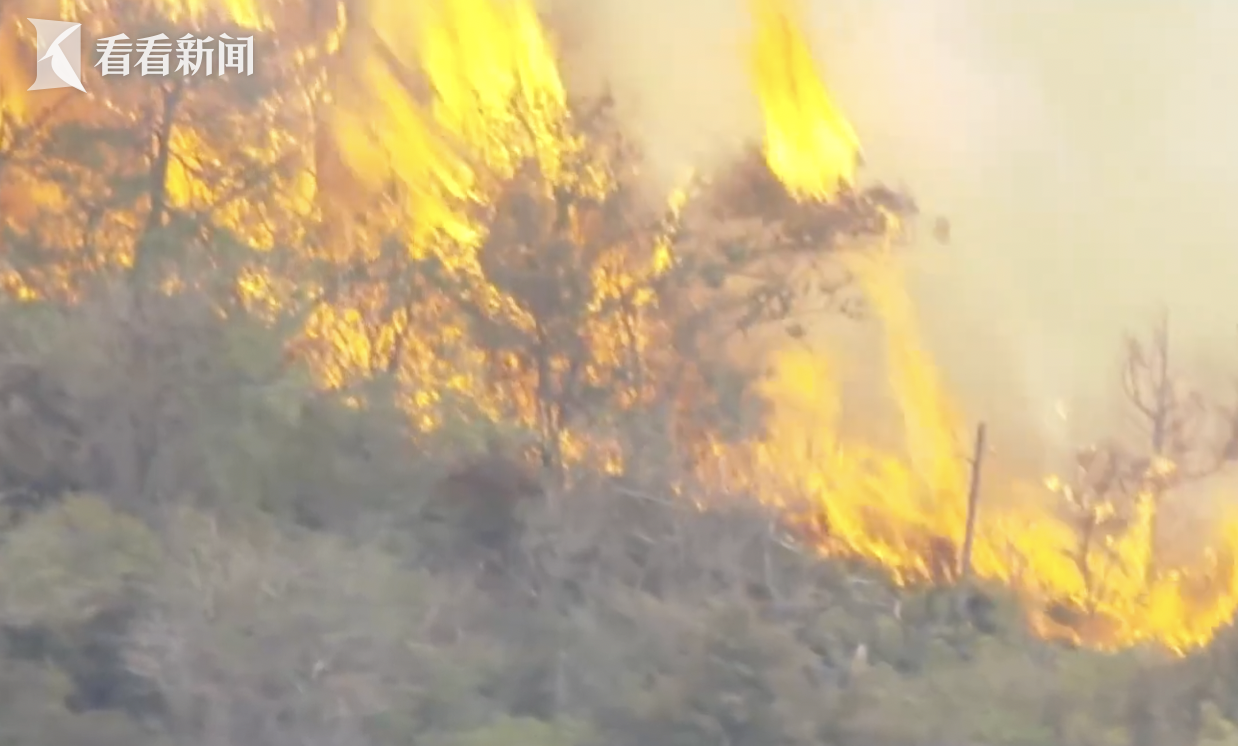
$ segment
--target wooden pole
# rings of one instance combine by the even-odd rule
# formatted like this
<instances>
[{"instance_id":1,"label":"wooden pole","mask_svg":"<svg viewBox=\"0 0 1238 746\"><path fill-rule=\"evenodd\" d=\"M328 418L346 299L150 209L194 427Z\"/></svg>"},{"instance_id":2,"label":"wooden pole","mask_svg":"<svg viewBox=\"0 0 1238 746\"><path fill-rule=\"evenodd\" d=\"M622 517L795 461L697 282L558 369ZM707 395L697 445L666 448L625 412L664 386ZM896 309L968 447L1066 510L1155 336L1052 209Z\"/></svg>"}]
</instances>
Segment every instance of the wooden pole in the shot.
<instances>
[{"instance_id":1,"label":"wooden pole","mask_svg":"<svg viewBox=\"0 0 1238 746\"><path fill-rule=\"evenodd\" d=\"M978 508L983 460L986 448L986 425L982 421L976 428L975 442L973 456L971 460L971 469L968 494L964 541L959 561L960 565L959 570L960 577L964 582L971 576L971 557L974 543L975 525Z\"/></svg>"}]
</instances>

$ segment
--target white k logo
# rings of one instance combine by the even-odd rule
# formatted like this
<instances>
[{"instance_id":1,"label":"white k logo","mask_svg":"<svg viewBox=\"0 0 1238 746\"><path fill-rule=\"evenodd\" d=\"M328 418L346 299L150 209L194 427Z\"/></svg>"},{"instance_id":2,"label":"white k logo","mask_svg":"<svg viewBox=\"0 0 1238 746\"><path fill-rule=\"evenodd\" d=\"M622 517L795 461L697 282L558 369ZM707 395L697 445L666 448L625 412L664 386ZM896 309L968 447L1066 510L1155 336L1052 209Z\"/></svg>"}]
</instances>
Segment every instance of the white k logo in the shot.
<instances>
[{"instance_id":1,"label":"white k logo","mask_svg":"<svg viewBox=\"0 0 1238 746\"><path fill-rule=\"evenodd\" d=\"M81 24L77 23L29 18L28 20L36 27L38 56L36 78L29 91L70 87L85 92L81 80Z\"/></svg>"}]
</instances>

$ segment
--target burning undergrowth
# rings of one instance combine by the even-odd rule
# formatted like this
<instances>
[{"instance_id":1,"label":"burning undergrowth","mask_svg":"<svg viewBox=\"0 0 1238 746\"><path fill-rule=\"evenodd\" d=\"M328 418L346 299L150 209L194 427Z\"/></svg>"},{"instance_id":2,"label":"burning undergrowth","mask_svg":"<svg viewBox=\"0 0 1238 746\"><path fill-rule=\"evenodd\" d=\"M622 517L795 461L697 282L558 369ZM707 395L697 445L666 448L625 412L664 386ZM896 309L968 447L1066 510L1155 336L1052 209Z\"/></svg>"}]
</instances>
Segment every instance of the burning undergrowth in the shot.
<instances>
[{"instance_id":1,"label":"burning undergrowth","mask_svg":"<svg viewBox=\"0 0 1238 746\"><path fill-rule=\"evenodd\" d=\"M628 475L660 458L685 488L747 493L782 510L802 543L823 553L874 563L901 585L956 582L964 562L979 579L1007 584L1025 600L1038 631L1109 649L1154 640L1180 650L1206 643L1238 607L1234 529L1223 527L1208 547L1168 567L1155 558L1156 528L1177 456L1166 438L1152 444L1145 464L1130 456L1121 486L1101 489L1089 470L1053 485L986 483L980 511L969 510L968 419L952 398L922 340L899 252L916 207L905 195L860 181L860 140L827 92L793 6L774 0L753 0L749 73L766 128L763 145L716 172L699 174L664 199L650 200L639 151L605 104L573 98L561 78L553 39L533 6L517 0L438 0L415 5L376 0L340 4L306 25L301 4L201 6L84 2L72 8L93 29L141 10L204 29L215 22L287 32L272 52L279 79L264 78L238 94L225 85L115 86L90 77L97 99L60 115L43 100L5 90L0 189L9 290L24 297L67 295L94 276L133 272L171 288L197 282L196 266L229 276L219 312L269 315L297 327L288 354L310 362L320 384L365 405L365 385L380 377L398 384L407 414L423 438L479 422L521 439L548 474L588 470ZM849 403L838 385L837 361L813 346L812 314L827 311L863 316L882 343L886 387L896 405L901 448L878 447L845 431Z\"/></svg>"}]
</instances>

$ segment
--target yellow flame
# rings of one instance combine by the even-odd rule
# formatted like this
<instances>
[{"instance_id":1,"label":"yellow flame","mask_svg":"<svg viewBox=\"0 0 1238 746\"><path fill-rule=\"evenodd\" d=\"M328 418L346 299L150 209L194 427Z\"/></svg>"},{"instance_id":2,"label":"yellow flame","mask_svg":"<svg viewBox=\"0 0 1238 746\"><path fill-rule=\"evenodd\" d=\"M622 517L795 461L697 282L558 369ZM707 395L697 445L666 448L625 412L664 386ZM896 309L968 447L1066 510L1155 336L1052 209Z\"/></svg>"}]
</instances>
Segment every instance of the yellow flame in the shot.
<instances>
[{"instance_id":1,"label":"yellow flame","mask_svg":"<svg viewBox=\"0 0 1238 746\"><path fill-rule=\"evenodd\" d=\"M187 21L199 24L214 21L227 20L244 28L257 29L270 28L273 19L264 6L269 5L258 0L150 0L149 4L170 21L177 22Z\"/></svg>"},{"instance_id":2,"label":"yellow flame","mask_svg":"<svg viewBox=\"0 0 1238 746\"><path fill-rule=\"evenodd\" d=\"M775 406L764 437L753 452L763 498L788 510L827 554L860 558L879 564L900 584L952 581L958 577L967 515L967 455L959 438L960 419L917 335L900 272L890 259L863 262L860 279L885 330L889 382L904 419L906 457L841 436L843 407L828 359L799 348L780 353L762 391ZM1026 484L996 484L987 489L979 512L970 565L977 577L1004 583L1028 603L1032 624L1043 634L1109 650L1155 640L1181 653L1207 643L1238 611L1238 519L1224 515L1216 539L1191 562L1153 572L1155 499L1146 489L1131 496L1133 510L1121 529L1100 534L1092 545L1083 547L1081 529L1060 511L1050 497L1071 490L1060 477L1048 477L1045 491ZM1096 518L1113 517L1114 505L1097 505Z\"/></svg>"},{"instance_id":3,"label":"yellow flame","mask_svg":"<svg viewBox=\"0 0 1238 746\"><path fill-rule=\"evenodd\" d=\"M409 192L410 208L424 240L440 233L461 244L473 246L480 240L480 228L467 213L466 204L488 202L488 180L511 178L517 168L531 159L552 179L561 176L563 154L575 144L566 133L567 101L553 51L531 4L502 0L432 0L417 4L380 0L370 5L368 22L380 52L366 57L360 74L365 96L361 108L341 107L336 122L338 139L352 168L374 186L392 177Z\"/></svg>"},{"instance_id":4,"label":"yellow flame","mask_svg":"<svg viewBox=\"0 0 1238 746\"><path fill-rule=\"evenodd\" d=\"M831 98L819 73L819 68L800 23L801 10L795 0L749 0L756 29L750 59L753 78L765 122L765 154L768 165L792 194L800 198L823 199L833 196L840 188L853 182L860 152L859 140L851 125Z\"/></svg>"},{"instance_id":5,"label":"yellow flame","mask_svg":"<svg viewBox=\"0 0 1238 746\"><path fill-rule=\"evenodd\" d=\"M295 53L300 62L335 54L331 139L368 200L367 215L387 220L356 243L373 245L384 230L407 225L412 255L437 258L491 311L520 321L523 310L487 282L477 256L504 183L532 163L549 185L605 195L614 183L605 163L586 162L550 39L528 0L370 0L339 6L336 26ZM762 391L776 405L763 439L724 455L768 501L781 505L828 553L880 562L900 584L955 579L966 521L967 463L960 431L965 424L918 332L914 306L897 259L886 252L848 259L884 333L888 381L902 416L904 447L896 452L843 436L844 407L832 360L803 350L780 352ZM1137 493L1126 524L1081 551L1079 530L1061 509L1073 490L1069 480L1054 477L1046 490L1026 485L992 485L983 501L970 563L977 576L1006 583L1028 600L1038 630L1106 648L1157 639L1178 650L1200 645L1232 617L1238 602L1238 520L1222 522L1217 543L1186 565L1152 571L1155 496L1148 488ZM327 385L343 387L404 351L397 373L407 388L409 414L424 429L443 425L439 402L455 394L495 419L513 416L527 426L538 404L536 389L516 371L504 385L484 383L480 370L516 364L470 339L453 299L435 295L410 305L392 299L403 290L390 274L354 293L316 307L303 334L322 346L306 352ZM855 181L860 141L824 86L793 0L750 0L756 29L749 62L764 119L766 163L794 197L808 204L832 198ZM305 228L314 204L351 196L325 178L316 183L308 172L280 179L265 198L231 198L226 170L233 155L268 166L309 139L308 129L279 123L268 105L260 114L272 123L252 145L233 147L198 122L182 121L173 134L174 163L168 175L169 205L184 212L210 212L212 226L227 228L255 248L269 248ZM617 249L591 264L593 290L584 324L592 353L588 382L602 390L625 389L613 402L634 403L645 393L638 384L607 377L607 367L668 342L646 317L656 302L650 280L671 270L675 260L668 228L646 256L632 257ZM4 218L17 233L39 232L70 246L82 234L72 222L72 189L13 168L5 185L23 199L0 203ZM251 0L131 0L134 5L202 24L219 19L254 28L278 27L302 7ZM237 280L245 294L277 304L289 281L246 269ZM559 444L573 458L600 451L602 468L618 470L622 454L567 431ZM139 213L119 211L100 242L124 246L142 226ZM0 96L0 131L27 118L25 97ZM1088 506L1084 518L1114 518L1114 505ZM2 276L0 286L28 298L26 287ZM686 193L672 195L671 213L678 213ZM1151 471L1166 474L1174 465L1157 462ZM1068 607L1076 617L1064 620L1054 607ZM387 207L394 194L402 210Z\"/></svg>"},{"instance_id":6,"label":"yellow flame","mask_svg":"<svg viewBox=\"0 0 1238 746\"><path fill-rule=\"evenodd\" d=\"M534 9L526 3L489 0L453 0L439 3L425 3L419 47L423 69L435 94L433 110L435 122L458 142L473 150L486 166L503 176L510 176L525 159L533 159L555 176L559 170L563 146L563 123L567 115L566 93L558 72L556 60Z\"/></svg>"},{"instance_id":7,"label":"yellow flame","mask_svg":"<svg viewBox=\"0 0 1238 746\"><path fill-rule=\"evenodd\" d=\"M843 407L829 360L800 349L779 354L763 392L776 405L763 441L756 445L754 459L764 476L763 499L785 506L815 537L824 552L867 559L884 566L898 583L935 582L957 578L967 518L968 464L961 429L964 421L920 339L902 268L888 250L844 256L884 331L888 380L904 422L905 456L841 438ZM996 485L1008 494L996 496L991 485L979 512L970 563L976 576L1006 583L1029 602L1033 625L1046 636L1068 638L1101 648L1116 648L1154 639L1180 652L1204 644L1238 611L1238 519L1226 515L1216 544L1186 566L1155 568L1153 527L1157 505L1155 479L1173 472L1174 464L1158 459L1148 469L1149 484L1129 496L1128 514L1118 528L1105 530L1090 543L1057 501L1072 496L1072 487L1058 476L1045 479L1046 490L1019 484ZM794 197L806 203L830 199L842 184L853 183L859 140L824 90L788 0L752 0L757 21L756 82L766 119L766 156L770 168ZM1104 503L1086 507L1081 520L1097 522L1116 518L1116 505Z\"/></svg>"},{"instance_id":8,"label":"yellow flame","mask_svg":"<svg viewBox=\"0 0 1238 746\"><path fill-rule=\"evenodd\" d=\"M966 471L960 458L962 421L956 407L950 399L932 359L922 346L912 301L906 290L903 266L886 249L876 254L853 254L848 257L856 278L864 290L877 317L884 325L886 342L887 366L904 422L904 429L910 458L934 493L951 496L962 494L966 487ZM962 517L961 510L953 502L939 507L943 516Z\"/></svg>"}]
</instances>

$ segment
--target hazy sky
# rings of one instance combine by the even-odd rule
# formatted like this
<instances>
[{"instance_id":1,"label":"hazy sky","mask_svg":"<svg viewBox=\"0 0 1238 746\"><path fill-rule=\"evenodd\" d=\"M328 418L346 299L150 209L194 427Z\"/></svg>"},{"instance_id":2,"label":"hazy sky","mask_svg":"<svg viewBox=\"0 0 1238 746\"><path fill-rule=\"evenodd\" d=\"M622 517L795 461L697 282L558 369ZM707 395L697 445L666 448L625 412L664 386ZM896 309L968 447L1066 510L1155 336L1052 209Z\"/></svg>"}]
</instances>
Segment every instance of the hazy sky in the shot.
<instances>
[{"instance_id":1,"label":"hazy sky","mask_svg":"<svg viewBox=\"0 0 1238 746\"><path fill-rule=\"evenodd\" d=\"M1008 419L1013 408L1028 412L1030 424L1052 429L1054 401L1068 399L1079 423L1095 425L1114 384L1114 365L1123 331L1144 327L1159 303L1168 305L1183 365L1216 369L1204 361L1238 352L1238 43L1238 4L1222 0L1081 2L992 3L985 0L812 0L811 32L828 80L864 140L871 175L908 186L927 211L950 217L955 241L934 254L915 284L933 348L976 418ZM593 46L661 159L725 148L727 139L757 134L756 110L743 68L744 6L734 0L567 0L586 4L602 33Z\"/></svg>"},{"instance_id":2,"label":"hazy sky","mask_svg":"<svg viewBox=\"0 0 1238 746\"><path fill-rule=\"evenodd\" d=\"M946 367L972 381L985 375L979 356L968 354L972 333L1002 341L1034 402L1064 395L1082 410L1109 382L1118 340L1125 329L1139 326L1160 302L1169 306L1179 348L1192 358L1238 351L1238 306L1232 293L1238 278L1238 137L1238 51L1232 41L1238 28L1238 6L1220 2L1168 3L1146 0L1123 3L1120 13L1101 3L1039 2L1035 10L969 0L889 0L850 3L832 21L831 4L820 4L814 20L834 85L866 139L875 171L904 180L928 208L951 216L957 241L920 283L922 303Z\"/></svg>"}]
</instances>

